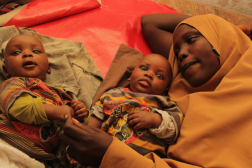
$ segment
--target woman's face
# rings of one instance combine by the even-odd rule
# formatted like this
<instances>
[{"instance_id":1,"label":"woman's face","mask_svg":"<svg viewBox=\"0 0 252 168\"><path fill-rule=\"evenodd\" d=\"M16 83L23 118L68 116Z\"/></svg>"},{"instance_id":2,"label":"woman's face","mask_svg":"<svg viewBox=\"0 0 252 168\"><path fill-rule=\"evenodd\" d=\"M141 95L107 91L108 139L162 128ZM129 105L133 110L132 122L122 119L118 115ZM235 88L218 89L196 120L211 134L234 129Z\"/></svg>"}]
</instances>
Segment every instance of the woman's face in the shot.
<instances>
[{"instance_id":1,"label":"woman's face","mask_svg":"<svg viewBox=\"0 0 252 168\"><path fill-rule=\"evenodd\" d=\"M192 87L197 87L202 85L212 78L217 71L220 67L219 59L217 54L213 51L213 47L211 45L201 34L201 33L194 28L189 26L185 24L183 24L178 27L174 33L173 37L173 41L174 53L178 60L178 66L181 72L184 77Z\"/></svg>"}]
</instances>

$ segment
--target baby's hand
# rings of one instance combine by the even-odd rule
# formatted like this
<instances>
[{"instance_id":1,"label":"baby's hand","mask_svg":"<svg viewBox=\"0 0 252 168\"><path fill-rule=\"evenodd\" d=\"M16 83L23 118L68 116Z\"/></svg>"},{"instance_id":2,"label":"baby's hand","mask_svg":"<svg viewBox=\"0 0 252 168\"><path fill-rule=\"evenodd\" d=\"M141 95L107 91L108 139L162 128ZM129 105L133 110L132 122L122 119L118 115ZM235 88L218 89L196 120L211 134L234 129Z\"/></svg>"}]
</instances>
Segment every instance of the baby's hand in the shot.
<instances>
[{"instance_id":1,"label":"baby's hand","mask_svg":"<svg viewBox=\"0 0 252 168\"><path fill-rule=\"evenodd\" d=\"M153 113L152 113L145 111L136 110L131 112L128 115L128 121L127 119L128 126L134 126L134 130L137 130L143 128L151 128L153 125L154 120L153 117Z\"/></svg>"},{"instance_id":2,"label":"baby's hand","mask_svg":"<svg viewBox=\"0 0 252 168\"><path fill-rule=\"evenodd\" d=\"M71 102L71 107L73 108L74 112L75 118L80 121L84 121L84 119L87 115L88 117L88 111L86 107L82 102L73 100Z\"/></svg>"}]
</instances>

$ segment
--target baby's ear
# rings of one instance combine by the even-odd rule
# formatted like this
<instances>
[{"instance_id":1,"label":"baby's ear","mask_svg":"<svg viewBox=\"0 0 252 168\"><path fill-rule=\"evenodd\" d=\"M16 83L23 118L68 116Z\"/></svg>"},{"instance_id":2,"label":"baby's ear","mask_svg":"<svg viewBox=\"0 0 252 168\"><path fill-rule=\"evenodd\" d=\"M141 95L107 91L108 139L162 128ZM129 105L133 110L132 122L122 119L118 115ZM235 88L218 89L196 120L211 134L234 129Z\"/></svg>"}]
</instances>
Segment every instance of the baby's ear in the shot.
<instances>
[{"instance_id":1,"label":"baby's ear","mask_svg":"<svg viewBox=\"0 0 252 168\"><path fill-rule=\"evenodd\" d=\"M130 77L126 80L129 81L131 80L131 77Z\"/></svg>"},{"instance_id":2,"label":"baby's ear","mask_svg":"<svg viewBox=\"0 0 252 168\"><path fill-rule=\"evenodd\" d=\"M5 77L7 78L11 77L10 76L7 70L6 65L4 65L2 66L4 73Z\"/></svg>"},{"instance_id":3,"label":"baby's ear","mask_svg":"<svg viewBox=\"0 0 252 168\"><path fill-rule=\"evenodd\" d=\"M47 73L50 74L51 74L51 64L49 62Z\"/></svg>"}]
</instances>

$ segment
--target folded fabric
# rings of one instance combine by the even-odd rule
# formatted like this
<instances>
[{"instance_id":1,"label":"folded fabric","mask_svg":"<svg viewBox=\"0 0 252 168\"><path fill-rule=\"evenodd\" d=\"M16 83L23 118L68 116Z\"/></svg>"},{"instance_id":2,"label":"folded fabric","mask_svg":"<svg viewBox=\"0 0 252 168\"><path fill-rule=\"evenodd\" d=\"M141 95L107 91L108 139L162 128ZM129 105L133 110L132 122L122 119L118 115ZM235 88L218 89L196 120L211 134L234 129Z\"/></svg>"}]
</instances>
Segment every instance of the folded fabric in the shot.
<instances>
[{"instance_id":1,"label":"folded fabric","mask_svg":"<svg viewBox=\"0 0 252 168\"><path fill-rule=\"evenodd\" d=\"M16 25L14 26L21 27L30 27L36 25L38 25L44 23L61 18L79 13L93 9L97 8L101 6L99 2L96 0L70 0L72 1L66 0L53 0L55 1L47 0L34 0L30 2L25 6L25 9L20 11L18 16L14 17L5 24L5 26Z\"/></svg>"},{"instance_id":2,"label":"folded fabric","mask_svg":"<svg viewBox=\"0 0 252 168\"><path fill-rule=\"evenodd\" d=\"M37 32L33 30L28 28L20 28L18 29L14 26L9 26L0 28L0 45L2 45L1 50L0 73L0 85L5 78L3 74L2 65L4 64L3 59L3 55L6 42L5 41L16 35L21 34L27 34L32 35L40 39L43 44L47 54L50 63L52 68L52 73L47 76L46 82L54 86L64 88L68 92L72 93L75 99L82 101L88 108L91 106L92 100L96 92L102 81L102 77L100 72L94 61L85 48L82 43L69 41L69 40L54 38L36 33Z\"/></svg>"}]
</instances>

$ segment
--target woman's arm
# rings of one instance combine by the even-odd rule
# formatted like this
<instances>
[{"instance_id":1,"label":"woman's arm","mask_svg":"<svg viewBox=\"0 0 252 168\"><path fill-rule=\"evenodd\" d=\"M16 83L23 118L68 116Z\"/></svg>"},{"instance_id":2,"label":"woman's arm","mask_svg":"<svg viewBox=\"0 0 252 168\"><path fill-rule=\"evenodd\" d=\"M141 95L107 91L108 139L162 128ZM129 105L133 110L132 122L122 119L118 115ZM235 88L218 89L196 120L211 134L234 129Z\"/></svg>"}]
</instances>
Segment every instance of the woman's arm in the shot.
<instances>
[{"instance_id":1,"label":"woman's arm","mask_svg":"<svg viewBox=\"0 0 252 168\"><path fill-rule=\"evenodd\" d=\"M141 20L141 24L143 35L146 41L153 53L156 53L164 56L168 58L170 50L170 48L172 44L172 34L177 25L183 20L189 17L191 16L189 16L180 14L170 13L159 13L161 14L156 14L146 15L142 16Z\"/></svg>"}]
</instances>

